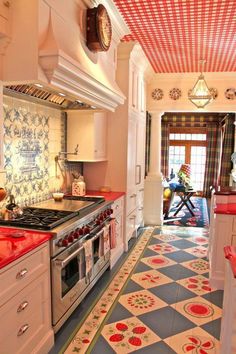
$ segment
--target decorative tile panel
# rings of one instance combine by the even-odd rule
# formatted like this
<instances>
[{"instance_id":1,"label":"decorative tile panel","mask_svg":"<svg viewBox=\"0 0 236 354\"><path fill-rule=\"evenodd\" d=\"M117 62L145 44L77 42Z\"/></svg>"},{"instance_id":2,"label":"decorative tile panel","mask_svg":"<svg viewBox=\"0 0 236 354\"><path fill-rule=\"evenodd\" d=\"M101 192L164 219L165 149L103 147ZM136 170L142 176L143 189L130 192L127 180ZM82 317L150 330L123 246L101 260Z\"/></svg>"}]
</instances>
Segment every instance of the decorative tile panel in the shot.
<instances>
[{"instance_id":1,"label":"decorative tile panel","mask_svg":"<svg viewBox=\"0 0 236 354\"><path fill-rule=\"evenodd\" d=\"M4 113L4 165L6 172L6 187L8 194L12 194L16 197L16 202L23 206L47 199L53 190L60 182L55 175L55 157L64 147L63 118L60 111L33 103L9 97L4 97L4 103L3 107Z\"/></svg>"}]
</instances>

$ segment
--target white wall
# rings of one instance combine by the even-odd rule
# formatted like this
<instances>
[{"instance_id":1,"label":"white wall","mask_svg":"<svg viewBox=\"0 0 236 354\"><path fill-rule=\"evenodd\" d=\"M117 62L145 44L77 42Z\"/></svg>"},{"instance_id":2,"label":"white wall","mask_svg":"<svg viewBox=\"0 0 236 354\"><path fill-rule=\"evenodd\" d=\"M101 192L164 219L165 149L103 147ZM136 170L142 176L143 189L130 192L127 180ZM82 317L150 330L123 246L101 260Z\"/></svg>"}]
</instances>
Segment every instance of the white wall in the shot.
<instances>
[{"instance_id":1,"label":"white wall","mask_svg":"<svg viewBox=\"0 0 236 354\"><path fill-rule=\"evenodd\" d=\"M210 103L203 109L199 109L189 101L187 96L189 89L192 89L196 82L199 75L199 73L175 74L154 74L148 84L147 91L147 110L150 112L154 111L173 112L236 112L236 95L234 100L229 100L225 97L224 93L226 89L233 87L236 89L236 73L232 72L227 73L207 73L203 75L209 88L213 87L218 90L218 97ZM169 91L173 88L179 88L183 94L179 100L172 100L169 96ZM159 88L163 90L165 96L159 101L155 100L151 97L151 93L155 88Z\"/></svg>"}]
</instances>

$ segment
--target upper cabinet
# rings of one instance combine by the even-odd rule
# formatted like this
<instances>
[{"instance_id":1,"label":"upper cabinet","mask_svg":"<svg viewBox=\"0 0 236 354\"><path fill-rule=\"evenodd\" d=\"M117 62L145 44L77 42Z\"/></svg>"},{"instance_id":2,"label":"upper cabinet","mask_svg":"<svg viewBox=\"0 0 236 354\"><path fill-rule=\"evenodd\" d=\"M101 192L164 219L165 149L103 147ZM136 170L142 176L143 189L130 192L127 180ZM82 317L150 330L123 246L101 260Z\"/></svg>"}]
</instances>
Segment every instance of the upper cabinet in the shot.
<instances>
[{"instance_id":1,"label":"upper cabinet","mask_svg":"<svg viewBox=\"0 0 236 354\"><path fill-rule=\"evenodd\" d=\"M68 160L75 161L86 161L90 162L103 161L107 160L106 151L107 127L107 117L105 112L99 111L68 111L67 116L67 150L69 153L74 152L78 145L78 155L68 155Z\"/></svg>"},{"instance_id":2,"label":"upper cabinet","mask_svg":"<svg viewBox=\"0 0 236 354\"><path fill-rule=\"evenodd\" d=\"M145 87L144 74L136 64L131 59L129 64L130 68L129 73L129 108L134 111L140 113L145 113L146 106L145 97Z\"/></svg>"}]
</instances>

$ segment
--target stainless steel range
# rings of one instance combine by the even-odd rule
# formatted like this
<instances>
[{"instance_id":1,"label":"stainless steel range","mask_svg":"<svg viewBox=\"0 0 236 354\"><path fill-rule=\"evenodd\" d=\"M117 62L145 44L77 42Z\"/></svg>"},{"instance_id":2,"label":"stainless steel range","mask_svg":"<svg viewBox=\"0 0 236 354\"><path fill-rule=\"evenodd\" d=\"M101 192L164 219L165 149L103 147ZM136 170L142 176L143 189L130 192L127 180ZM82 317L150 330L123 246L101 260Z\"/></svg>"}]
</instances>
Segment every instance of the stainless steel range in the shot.
<instances>
[{"instance_id":1,"label":"stainless steel range","mask_svg":"<svg viewBox=\"0 0 236 354\"><path fill-rule=\"evenodd\" d=\"M36 204L31 208L25 208L23 215L16 219L12 220L0 220L0 224L44 230L50 230L53 236L50 242L51 264L52 306L52 318L54 331L57 332L62 325L90 290L96 282L110 265L110 252L109 241L110 223L112 211L111 206L111 202L105 202L104 198L84 197L66 197L63 203L48 201Z\"/></svg>"},{"instance_id":2,"label":"stainless steel range","mask_svg":"<svg viewBox=\"0 0 236 354\"><path fill-rule=\"evenodd\" d=\"M110 223L112 211L111 207L111 202L106 202L96 206L95 210L90 212L82 217L70 220L60 226L55 230L57 234L56 238L51 241L51 249L52 297L53 328L56 333L57 331L87 294L101 276L110 265L110 248L105 238L110 236L105 234L110 231Z\"/></svg>"}]
</instances>

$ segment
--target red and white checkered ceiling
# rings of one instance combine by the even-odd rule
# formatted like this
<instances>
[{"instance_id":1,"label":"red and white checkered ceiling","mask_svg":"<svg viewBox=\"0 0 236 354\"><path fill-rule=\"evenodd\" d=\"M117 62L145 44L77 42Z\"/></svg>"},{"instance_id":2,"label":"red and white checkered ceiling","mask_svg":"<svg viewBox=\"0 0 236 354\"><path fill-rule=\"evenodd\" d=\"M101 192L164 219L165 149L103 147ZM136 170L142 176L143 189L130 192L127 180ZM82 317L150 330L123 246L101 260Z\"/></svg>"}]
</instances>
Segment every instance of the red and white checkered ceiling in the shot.
<instances>
[{"instance_id":1,"label":"red and white checkered ceiling","mask_svg":"<svg viewBox=\"0 0 236 354\"><path fill-rule=\"evenodd\" d=\"M124 37L123 41L137 40L141 45L155 72L159 73L186 72L200 72L200 60L205 58L206 62L203 68L203 72L229 72L236 71L236 0L113 0L122 15L130 30L130 34Z\"/></svg>"}]
</instances>

